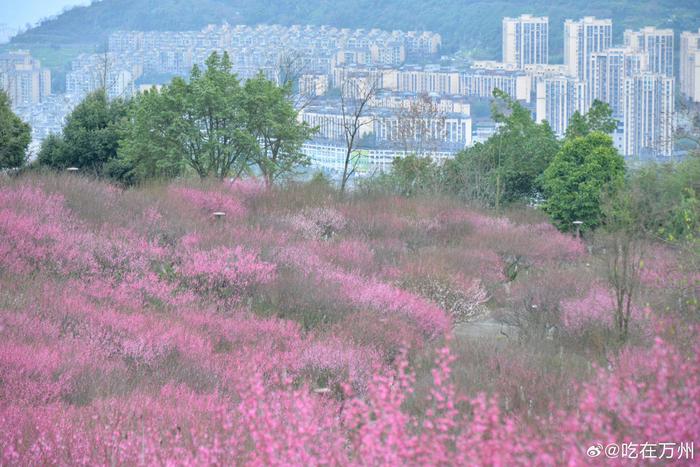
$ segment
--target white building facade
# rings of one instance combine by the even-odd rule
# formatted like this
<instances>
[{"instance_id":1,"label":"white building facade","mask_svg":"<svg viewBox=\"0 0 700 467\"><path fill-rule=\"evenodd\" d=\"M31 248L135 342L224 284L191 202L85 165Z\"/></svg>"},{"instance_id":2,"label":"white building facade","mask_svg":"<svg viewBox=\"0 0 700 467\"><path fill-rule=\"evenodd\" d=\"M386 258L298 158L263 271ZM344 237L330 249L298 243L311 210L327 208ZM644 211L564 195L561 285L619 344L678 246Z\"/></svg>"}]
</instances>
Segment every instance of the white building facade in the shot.
<instances>
[{"instance_id":1,"label":"white building facade","mask_svg":"<svg viewBox=\"0 0 700 467\"><path fill-rule=\"evenodd\" d=\"M623 154L633 157L651 156L656 157L660 156L671 157L673 150L674 118L674 78L647 72L625 79L625 93Z\"/></svg>"},{"instance_id":2,"label":"white building facade","mask_svg":"<svg viewBox=\"0 0 700 467\"><path fill-rule=\"evenodd\" d=\"M587 97L586 83L573 77L559 75L561 76L543 78L537 82L536 101L536 120L538 124L546 120L556 135L561 137L565 135L571 116L577 111L583 114L590 108Z\"/></svg>"},{"instance_id":3,"label":"white building facade","mask_svg":"<svg viewBox=\"0 0 700 467\"><path fill-rule=\"evenodd\" d=\"M696 103L700 102L700 28L697 32L683 32L680 37L680 85L681 91L687 98Z\"/></svg>"},{"instance_id":4,"label":"white building facade","mask_svg":"<svg viewBox=\"0 0 700 467\"><path fill-rule=\"evenodd\" d=\"M668 77L674 77L674 33L672 29L659 29L652 27L646 27L637 31L627 30L624 33L624 45L638 52L644 52L648 55L649 65L649 71L656 74L662 74Z\"/></svg>"},{"instance_id":5,"label":"white building facade","mask_svg":"<svg viewBox=\"0 0 700 467\"><path fill-rule=\"evenodd\" d=\"M591 58L591 79L589 84L592 98L608 103L611 107L615 118L622 118L624 111L625 79L638 75L648 70L648 57L646 53L637 51L624 47L615 47L602 52L592 53Z\"/></svg>"},{"instance_id":6,"label":"white building facade","mask_svg":"<svg viewBox=\"0 0 700 467\"><path fill-rule=\"evenodd\" d=\"M505 17L502 22L503 34L503 42L502 47L503 55L502 59L504 63L514 65L521 70L525 65L534 64L548 64L549 17L537 17L530 15L522 15L517 18Z\"/></svg>"},{"instance_id":7,"label":"white building facade","mask_svg":"<svg viewBox=\"0 0 700 467\"><path fill-rule=\"evenodd\" d=\"M612 46L612 19L598 19L594 17L585 17L577 21L566 19L564 27L564 63L570 76L586 81L590 81L590 60L593 53L605 51Z\"/></svg>"}]
</instances>

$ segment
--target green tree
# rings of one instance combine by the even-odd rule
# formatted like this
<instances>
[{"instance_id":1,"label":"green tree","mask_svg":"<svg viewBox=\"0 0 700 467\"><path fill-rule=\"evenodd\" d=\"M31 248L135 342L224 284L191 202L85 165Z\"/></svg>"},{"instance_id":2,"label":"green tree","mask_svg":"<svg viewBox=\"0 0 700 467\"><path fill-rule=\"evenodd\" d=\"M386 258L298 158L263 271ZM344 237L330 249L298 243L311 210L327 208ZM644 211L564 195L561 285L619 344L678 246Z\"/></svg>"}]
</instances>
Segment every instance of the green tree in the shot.
<instances>
[{"instance_id":1,"label":"green tree","mask_svg":"<svg viewBox=\"0 0 700 467\"><path fill-rule=\"evenodd\" d=\"M544 208L558 228L565 231L572 229L574 221L582 221L582 229L593 229L601 224L601 203L604 192L613 192L620 188L624 180L625 168L624 160L617 152L610 137L597 131L582 137L577 137L566 141L544 173L544 187L546 199Z\"/></svg>"},{"instance_id":2,"label":"green tree","mask_svg":"<svg viewBox=\"0 0 700 467\"><path fill-rule=\"evenodd\" d=\"M177 147L183 152L186 161L201 178L212 176L222 179L227 177L240 175L248 167L251 157L257 150L257 141L246 129L247 117L244 112L242 90L238 78L231 70L231 63L227 52L220 56L214 51L206 61L206 69L202 73L196 65L192 71L189 83L176 77L168 89L179 117L174 122L174 130L171 134Z\"/></svg>"},{"instance_id":3,"label":"green tree","mask_svg":"<svg viewBox=\"0 0 700 467\"><path fill-rule=\"evenodd\" d=\"M700 202L698 197L700 193L700 155L692 155L682 161L660 164L650 163L631 171L628 175L625 186L625 191L629 192L633 197L636 216L650 236L654 236L663 241L677 243L687 239L700 238Z\"/></svg>"},{"instance_id":4,"label":"green tree","mask_svg":"<svg viewBox=\"0 0 700 467\"><path fill-rule=\"evenodd\" d=\"M391 170L363 180L359 182L360 189L368 193L387 193L410 197L421 194L433 194L442 192L443 188L441 183L442 177L441 167L431 157L411 155L394 158Z\"/></svg>"},{"instance_id":5,"label":"green tree","mask_svg":"<svg viewBox=\"0 0 700 467\"><path fill-rule=\"evenodd\" d=\"M314 132L307 124L298 122L298 113L290 101L291 86L277 86L260 75L250 80L243 86L231 71L231 63L227 54L220 55L214 53L206 60L206 69L193 68L189 81L177 78L160 90L150 90L135 98L127 121L123 128L119 151L120 155L119 164L114 165L114 170L129 178L140 180L156 177L172 177L182 174L188 167L202 178L213 176L218 178L237 177L256 165L269 187L276 180L295 171L300 166L308 165L308 159L301 151L302 145Z\"/></svg>"},{"instance_id":6,"label":"green tree","mask_svg":"<svg viewBox=\"0 0 700 467\"><path fill-rule=\"evenodd\" d=\"M533 121L530 111L501 91L497 90L493 93L496 99L492 109L493 118L500 126L497 132L483 144L477 144L461 152L452 160L447 162L444 169L447 191L500 208L503 203L528 200L538 196L542 192L541 175L559 149L559 144L550 126L545 122L539 124Z\"/></svg>"},{"instance_id":7,"label":"green tree","mask_svg":"<svg viewBox=\"0 0 700 467\"><path fill-rule=\"evenodd\" d=\"M29 125L25 123L11 110L9 98L5 92L0 89L0 170L23 167L27 159L27 148L31 140L31 130Z\"/></svg>"},{"instance_id":8,"label":"green tree","mask_svg":"<svg viewBox=\"0 0 700 467\"><path fill-rule=\"evenodd\" d=\"M105 165L117 157L120 124L127 114L129 103L119 99L110 101L102 89L87 96L69 115L61 136L55 136L44 141L38 157L39 164L58 169L63 169L69 167L77 167L102 176Z\"/></svg>"},{"instance_id":9,"label":"green tree","mask_svg":"<svg viewBox=\"0 0 700 467\"><path fill-rule=\"evenodd\" d=\"M300 167L309 165L309 158L301 152L301 145L311 137L315 130L305 123L298 121L298 112L294 107L290 99L291 89L291 82L281 87L266 79L261 72L254 78L247 81L243 90L244 110L247 118L246 127L259 143L259 150L255 152L252 161L260 171L268 187L281 177L292 174Z\"/></svg>"},{"instance_id":10,"label":"green tree","mask_svg":"<svg viewBox=\"0 0 700 467\"><path fill-rule=\"evenodd\" d=\"M178 139L173 122L179 117L178 106L173 97L166 89L162 92L154 88L138 95L134 99L127 119L121 130L118 153L120 157L109 166L110 176L127 184L152 179L168 179L181 175L184 171L186 164L180 147L177 143Z\"/></svg>"},{"instance_id":11,"label":"green tree","mask_svg":"<svg viewBox=\"0 0 700 467\"><path fill-rule=\"evenodd\" d=\"M606 134L610 134L616 130L617 122L612 116L612 109L608 104L596 99L586 114L584 115L577 111L572 116L566 131L566 138L570 139L572 138L585 136L593 132L598 132Z\"/></svg>"}]
</instances>

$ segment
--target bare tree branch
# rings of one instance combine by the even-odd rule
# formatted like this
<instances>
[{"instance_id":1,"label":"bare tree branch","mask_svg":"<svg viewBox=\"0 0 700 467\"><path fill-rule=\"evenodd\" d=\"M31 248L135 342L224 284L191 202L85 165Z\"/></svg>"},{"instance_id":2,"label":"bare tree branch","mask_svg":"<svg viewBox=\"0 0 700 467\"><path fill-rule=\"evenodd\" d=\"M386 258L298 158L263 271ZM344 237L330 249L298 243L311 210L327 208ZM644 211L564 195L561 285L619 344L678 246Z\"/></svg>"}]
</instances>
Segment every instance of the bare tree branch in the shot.
<instances>
[{"instance_id":1,"label":"bare tree branch","mask_svg":"<svg viewBox=\"0 0 700 467\"><path fill-rule=\"evenodd\" d=\"M359 157L352 157L363 127L374 123L374 118L368 115L368 103L379 89L379 80L377 76L370 73L360 81L357 77L349 78L346 74L341 86L341 108L342 124L346 148L340 189L341 195L345 193L348 181L354 173L359 163Z\"/></svg>"}]
</instances>

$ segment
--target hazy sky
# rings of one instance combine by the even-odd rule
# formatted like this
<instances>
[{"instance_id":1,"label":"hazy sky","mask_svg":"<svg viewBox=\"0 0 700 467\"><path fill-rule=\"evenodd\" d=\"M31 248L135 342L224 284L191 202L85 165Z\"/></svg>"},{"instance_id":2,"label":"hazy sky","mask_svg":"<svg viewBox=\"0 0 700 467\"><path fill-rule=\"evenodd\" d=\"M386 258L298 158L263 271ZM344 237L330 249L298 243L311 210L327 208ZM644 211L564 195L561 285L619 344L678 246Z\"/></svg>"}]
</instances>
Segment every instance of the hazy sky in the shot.
<instances>
[{"instance_id":1,"label":"hazy sky","mask_svg":"<svg viewBox=\"0 0 700 467\"><path fill-rule=\"evenodd\" d=\"M64 7L89 4L90 0L0 0L0 23L4 23L14 28L23 27L27 23L33 24L42 18L55 15L61 12Z\"/></svg>"}]
</instances>

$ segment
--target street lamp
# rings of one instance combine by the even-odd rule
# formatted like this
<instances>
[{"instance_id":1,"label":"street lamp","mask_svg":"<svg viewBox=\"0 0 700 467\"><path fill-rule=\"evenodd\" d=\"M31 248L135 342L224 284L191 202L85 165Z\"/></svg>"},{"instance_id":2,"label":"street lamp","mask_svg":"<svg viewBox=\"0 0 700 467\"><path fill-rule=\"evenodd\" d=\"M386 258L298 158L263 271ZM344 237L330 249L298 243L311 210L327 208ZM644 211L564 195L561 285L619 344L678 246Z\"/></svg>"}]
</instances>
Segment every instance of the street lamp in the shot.
<instances>
[{"instance_id":1,"label":"street lamp","mask_svg":"<svg viewBox=\"0 0 700 467\"><path fill-rule=\"evenodd\" d=\"M576 232L576 237L579 238L580 238L581 234L580 233L580 229L583 223L582 221L576 220L578 221L573 221L573 225L575 226Z\"/></svg>"},{"instance_id":2,"label":"street lamp","mask_svg":"<svg viewBox=\"0 0 700 467\"><path fill-rule=\"evenodd\" d=\"M225 212L217 211L212 214L215 220L221 219L222 218L226 216L226 214Z\"/></svg>"},{"instance_id":3,"label":"street lamp","mask_svg":"<svg viewBox=\"0 0 700 467\"><path fill-rule=\"evenodd\" d=\"M69 167L65 170L70 173L75 173L79 171L79 168L75 167Z\"/></svg>"}]
</instances>

